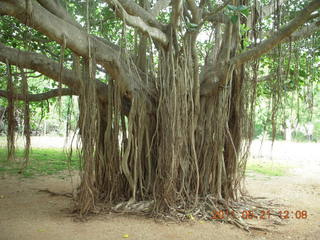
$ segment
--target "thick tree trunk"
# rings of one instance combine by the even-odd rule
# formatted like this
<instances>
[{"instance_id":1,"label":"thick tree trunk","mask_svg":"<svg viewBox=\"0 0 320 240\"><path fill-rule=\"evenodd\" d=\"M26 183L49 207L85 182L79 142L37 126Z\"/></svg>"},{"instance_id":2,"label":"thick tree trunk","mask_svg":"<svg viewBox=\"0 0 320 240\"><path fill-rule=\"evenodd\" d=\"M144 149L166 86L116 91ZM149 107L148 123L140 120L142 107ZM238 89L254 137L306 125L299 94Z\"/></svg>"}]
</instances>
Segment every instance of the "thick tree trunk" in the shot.
<instances>
[{"instance_id":1,"label":"thick tree trunk","mask_svg":"<svg viewBox=\"0 0 320 240\"><path fill-rule=\"evenodd\" d=\"M106 202L117 210L147 211L156 214L167 212L174 213L173 209L179 209L186 212L195 209L210 198L216 201L225 200L236 200L239 195L240 185L243 174L245 159L242 142L243 136L247 134L247 111L245 102L248 101L243 66L224 76L231 76L226 86L219 88L214 95L200 98L200 88L196 88L196 80L190 48L186 48L177 55L174 48L162 51L159 57L159 64L158 75L154 82L153 95L141 91L133 96L129 113L123 112L121 91L113 80L109 85L107 104L95 99L98 106L96 110L80 104L80 115L83 119L80 127L83 146L84 169L79 197L80 203L80 212L85 213L93 209L98 201ZM92 101L91 95L84 93L83 98L84 102ZM85 120L84 118L93 115L98 117L94 123L92 118ZM203 209L207 211L213 209Z\"/></svg>"}]
</instances>

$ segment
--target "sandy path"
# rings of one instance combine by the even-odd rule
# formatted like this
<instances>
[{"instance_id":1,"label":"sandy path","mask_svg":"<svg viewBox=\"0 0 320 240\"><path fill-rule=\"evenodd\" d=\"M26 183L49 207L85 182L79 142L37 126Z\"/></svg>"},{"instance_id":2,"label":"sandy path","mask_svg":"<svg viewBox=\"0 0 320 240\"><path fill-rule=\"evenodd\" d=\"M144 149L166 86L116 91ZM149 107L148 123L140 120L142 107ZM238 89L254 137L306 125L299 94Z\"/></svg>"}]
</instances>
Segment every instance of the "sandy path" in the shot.
<instances>
[{"instance_id":1,"label":"sandy path","mask_svg":"<svg viewBox=\"0 0 320 240\"><path fill-rule=\"evenodd\" d=\"M46 193L38 192L38 189L49 189L56 192L67 192L71 190L70 182L58 177L40 177L32 179L20 179L14 176L2 176L0 183L0 195L4 196L0 201L0 240L38 240L42 239L55 240L88 240L123 239L123 234L129 234L129 239L162 240L166 239L179 240L206 239L284 239L311 239L318 240L320 236L320 185L318 181L310 179L303 182L292 176L288 177L267 177L252 174L247 181L248 189L253 195L271 197L281 204L285 204L284 209L293 210L307 210L309 215L306 220L291 220L286 226L277 226L269 233L254 231L248 233L230 225L218 223L197 223L170 224L156 223L154 220L136 216L102 215L93 217L87 222L77 222L63 210L70 207L72 203L70 199L60 196L51 196Z\"/></svg>"},{"instance_id":2,"label":"sandy path","mask_svg":"<svg viewBox=\"0 0 320 240\"><path fill-rule=\"evenodd\" d=\"M307 219L291 219L283 226L276 225L267 233L257 231L245 232L231 225L218 223L199 223L168 224L158 223L151 219L135 216L107 214L93 217L86 222L75 222L73 217L68 216L66 209L72 206L71 199L60 196L54 196L38 191L40 189L48 189L55 192L71 192L71 185L69 179L58 176L42 177L23 179L16 176L0 175L0 240L114 240L123 239L123 234L129 234L128 239L139 240L173 240L216 239L231 240L254 239L258 240L275 239L301 239L320 240L320 159L319 145L294 144L280 143L275 146L272 161L296 166L292 170L292 175L281 177L268 177L251 172L246 180L249 193L254 196L263 196L283 205L279 209L291 211L305 210L309 213ZM265 161L270 161L268 154L269 145L263 145L262 152ZM252 154L260 158L259 146L256 141L253 145ZM57 137L56 141L45 141L55 147L62 143ZM263 226L265 220L259 220Z\"/></svg>"},{"instance_id":3,"label":"sandy path","mask_svg":"<svg viewBox=\"0 0 320 240\"><path fill-rule=\"evenodd\" d=\"M213 235L223 235L233 240L236 236L246 236L246 234L232 226L227 225L202 223L194 224L170 224L168 225L156 223L154 220L136 216L102 215L95 217L84 223L80 222L75 222L72 217L68 217L63 209L70 207L71 203L69 199L64 197L58 196L53 197L48 194L36 191L39 189L43 189L47 188L53 191L61 192L70 191L70 186L67 181L54 177L41 177L34 179L28 179L20 180L16 177L7 177L6 179L2 179L0 185L0 193L6 197L0 200L0 240L46 239L51 240L73 239L82 240L92 239L96 240L109 239L122 239L124 234L128 234L130 239L212 239Z\"/></svg>"}]
</instances>

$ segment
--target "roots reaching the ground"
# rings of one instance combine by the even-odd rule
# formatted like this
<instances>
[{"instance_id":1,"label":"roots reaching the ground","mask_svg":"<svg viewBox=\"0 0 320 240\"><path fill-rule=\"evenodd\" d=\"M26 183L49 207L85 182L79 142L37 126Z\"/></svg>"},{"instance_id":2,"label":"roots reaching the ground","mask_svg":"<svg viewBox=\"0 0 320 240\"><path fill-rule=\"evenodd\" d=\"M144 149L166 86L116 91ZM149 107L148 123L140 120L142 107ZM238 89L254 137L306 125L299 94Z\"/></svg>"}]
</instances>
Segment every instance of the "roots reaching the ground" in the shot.
<instances>
[{"instance_id":1,"label":"roots reaching the ground","mask_svg":"<svg viewBox=\"0 0 320 240\"><path fill-rule=\"evenodd\" d=\"M248 148L243 142L243 135L248 142L250 137L247 121L252 102L248 84L244 81L245 75L243 68L231 69L225 86L214 96L200 99L200 91L194 70L191 46L180 49L171 48L160 52L158 66L153 66L152 71L157 73L152 80L145 79L145 90L133 92L129 112L123 108L125 99L116 81L110 79L108 83L107 102L102 102L96 96L94 78L95 61L93 44L91 58L86 60L83 70L80 100L80 117L79 124L82 147L82 162L81 183L78 196L79 210L82 216L94 210L102 203L110 210L121 211L129 210L159 216L169 216L183 220L187 214L205 219L210 219L212 211L225 207L222 203L232 202L231 207L235 205L241 194L241 186ZM133 67L130 71L137 71Z\"/></svg>"},{"instance_id":2,"label":"roots reaching the ground","mask_svg":"<svg viewBox=\"0 0 320 240\"><path fill-rule=\"evenodd\" d=\"M136 36L140 36L138 63L134 63L126 49L125 33L121 41L120 59L112 56L100 62L113 78L123 78L132 75L133 87L125 90L116 79L107 79L106 99L98 99L96 81L96 38L90 35L90 4L87 0L88 57L74 56L74 71L80 81L79 92L79 104L80 114L78 124L81 142L81 181L77 197L77 209L82 216L95 211L100 203L115 211L129 211L146 213L155 216L171 217L182 220L193 217L208 220L225 212L234 213L218 220L230 222L244 228L248 227L239 215L245 208L262 209L249 199L243 199L242 184L251 137L258 67L257 62L253 69L253 82L247 74L243 65L232 65L230 59L243 50L246 41L241 24L248 22L242 17L235 22L226 22L222 37L220 22L215 28L216 39L213 50L208 56L210 63L204 67L212 69L203 72L206 77L200 85L198 54L196 47L196 38L203 23L192 23L193 27L180 28L176 20L164 30L169 43L165 44L158 42L151 46L157 48L158 56L154 57L154 50L147 51L149 39L136 31ZM16 123L14 117L14 87L10 66L7 62L8 78L8 159L14 159L14 143ZM275 79L270 89L277 90L272 95L272 111L273 139L275 136L275 126L284 86L281 67L285 62L279 47L276 71L279 79ZM30 144L30 132L27 79L22 70L22 91L25 96L24 120L26 141L25 159L27 164ZM62 86L62 72L64 65L65 51L68 45L66 36L62 36L60 60L59 90ZM257 44L259 23L255 17L253 33ZM121 15L131 15L118 3L114 3ZM276 21L274 25L277 29L281 21L279 10L274 16ZM201 95L201 91L207 80L210 89ZM26 23L30 25L31 12L27 10ZM124 63L123 69L110 69L123 67L113 62ZM179 16L174 13L173 19L178 19ZM243 6L247 5L247 1L242 1ZM313 105L312 95L309 106ZM126 71L126 74L115 75ZM80 53L85 53L81 47Z\"/></svg>"},{"instance_id":3,"label":"roots reaching the ground","mask_svg":"<svg viewBox=\"0 0 320 240\"><path fill-rule=\"evenodd\" d=\"M24 115L23 120L24 118L24 131L23 131L26 141L24 149L24 161L23 166L21 171L22 171L28 166L29 160L30 147L31 143L30 128L30 117L29 100L28 95L29 97L28 90L28 84L27 77L23 69L20 69L22 80L22 92L25 98L24 101L24 107L23 111Z\"/></svg>"},{"instance_id":4,"label":"roots reaching the ground","mask_svg":"<svg viewBox=\"0 0 320 240\"><path fill-rule=\"evenodd\" d=\"M218 80L218 84L212 94L201 96L195 33L190 32L182 38L175 28L169 29L170 41L167 47L157 46L159 55L150 61L155 64L143 65L147 62L146 39L141 39L139 64L135 65L124 47L121 53L128 71L127 75L141 76L133 79L135 88L130 94L124 92L116 79L107 79L107 100L98 99L96 81L96 53L95 38L88 37L88 58L74 56L74 71L81 83L79 89L79 108L80 112L78 125L81 142L81 180L77 197L77 209L82 216L95 211L102 202L108 209L119 211L131 210L155 215L183 219L188 216L211 220L213 211L230 211L239 212L241 208L241 183L243 179L249 142L252 118L251 114L254 101L252 86L246 76L244 66L222 65L228 62L230 56L238 51L239 27L230 23L226 28L223 39L225 46L217 45L213 60L220 63L211 66L223 68L213 70L216 75L211 77ZM66 41L64 37L61 49L60 69L63 65ZM90 28L89 15L89 5L87 1L87 25L88 33ZM242 224L236 214L231 222ZM231 44L231 38L235 39L235 44Z\"/></svg>"},{"instance_id":5,"label":"roots reaching the ground","mask_svg":"<svg viewBox=\"0 0 320 240\"><path fill-rule=\"evenodd\" d=\"M186 211L182 205L170 209L169 212L157 214L160 219L177 222L194 221L216 221L224 223L230 223L235 225L238 227L247 231L253 230L270 231L270 226L286 224L279 213L279 205L275 204L271 201L263 198L260 199L247 196L242 196L236 201L226 201L222 199L216 199L212 194L199 199L198 205L190 211ZM141 214L149 216L151 215L154 207L154 201L142 201L138 202L122 202L114 206L111 210L116 213Z\"/></svg>"},{"instance_id":6,"label":"roots reaching the ground","mask_svg":"<svg viewBox=\"0 0 320 240\"><path fill-rule=\"evenodd\" d=\"M7 62L7 82L8 100L7 117L8 121L7 138L7 143L8 153L7 157L8 161L13 161L15 157L15 134L16 122L14 114L15 110L14 99L14 86L11 69L11 65Z\"/></svg>"}]
</instances>

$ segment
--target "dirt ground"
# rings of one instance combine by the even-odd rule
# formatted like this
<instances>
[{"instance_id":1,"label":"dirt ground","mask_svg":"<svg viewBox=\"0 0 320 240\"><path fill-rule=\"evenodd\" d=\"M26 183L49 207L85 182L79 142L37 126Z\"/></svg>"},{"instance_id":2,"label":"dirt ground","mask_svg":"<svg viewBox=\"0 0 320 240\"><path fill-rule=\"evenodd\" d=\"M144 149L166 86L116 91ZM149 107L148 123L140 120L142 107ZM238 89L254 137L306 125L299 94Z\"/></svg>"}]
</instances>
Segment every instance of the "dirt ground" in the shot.
<instances>
[{"instance_id":1,"label":"dirt ground","mask_svg":"<svg viewBox=\"0 0 320 240\"><path fill-rule=\"evenodd\" d=\"M320 239L320 157L315 161L300 164L297 160L289 176L270 177L250 172L246 180L247 189L252 196L264 197L282 205L277 208L283 211L288 210L290 214L290 220L280 222L284 225L273 225L269 227L270 232L255 231L247 232L229 224L195 221L188 223L157 223L152 219L136 216L105 214L92 217L86 222L78 222L65 211L73 205L71 199L63 196L53 196L44 192L39 192L40 189L48 189L54 192L71 192L72 188L69 178L63 175L31 178L20 178L16 176L8 175L0 175L0 240L59 240L113 240L126 238L136 240L140 239L147 240L167 240L222 239L226 240L239 239L312 239L316 240ZM308 215L306 219L294 219L294 212L306 210ZM266 225L266 220L258 220L260 225Z\"/></svg>"}]
</instances>

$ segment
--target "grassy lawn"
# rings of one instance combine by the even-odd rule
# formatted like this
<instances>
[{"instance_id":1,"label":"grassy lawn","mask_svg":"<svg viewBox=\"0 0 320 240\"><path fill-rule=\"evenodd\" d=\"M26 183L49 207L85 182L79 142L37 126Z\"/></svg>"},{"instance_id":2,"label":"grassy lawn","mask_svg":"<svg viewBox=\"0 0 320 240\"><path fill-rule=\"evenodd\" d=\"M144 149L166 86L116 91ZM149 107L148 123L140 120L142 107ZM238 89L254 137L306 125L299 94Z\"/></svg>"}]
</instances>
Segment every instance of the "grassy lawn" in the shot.
<instances>
[{"instance_id":1,"label":"grassy lawn","mask_svg":"<svg viewBox=\"0 0 320 240\"><path fill-rule=\"evenodd\" d=\"M79 158L75 152L72 157L70 163L62 149L56 148L47 149L39 148L32 148L31 150L29 164L22 174L25 177L30 177L40 175L50 175L55 174L62 171L68 170L69 163L71 170L75 170L79 169ZM247 165L247 171L251 171L268 176L283 176L288 175L289 169L292 167L276 163L256 162L251 162L249 161ZM12 163L7 162L7 149L0 146L0 174L4 172L11 174L17 174L20 170L22 165L23 159L23 149L17 149L16 154L16 161Z\"/></svg>"},{"instance_id":2,"label":"grassy lawn","mask_svg":"<svg viewBox=\"0 0 320 240\"><path fill-rule=\"evenodd\" d=\"M253 171L257 173L269 176L284 176L289 174L289 169L293 167L285 165L284 165L277 163L261 163L249 162L247 165L247 171Z\"/></svg>"},{"instance_id":3,"label":"grassy lawn","mask_svg":"<svg viewBox=\"0 0 320 240\"><path fill-rule=\"evenodd\" d=\"M69 164L71 170L75 170L79 169L79 159L76 153L74 153L70 161L68 160L66 155L62 149L50 149L32 148L30 154L29 166L23 171L22 175L26 177L30 177L38 175L48 175L55 174L61 171L68 170ZM23 161L23 149L17 149L16 154L16 161L11 163L7 162L7 149L2 147L0 150L0 173L6 172L7 173L16 174L20 171Z\"/></svg>"},{"instance_id":4,"label":"grassy lawn","mask_svg":"<svg viewBox=\"0 0 320 240\"><path fill-rule=\"evenodd\" d=\"M66 156L61 147L64 144L58 144L64 142L64 138L51 137L33 137L33 147L30 156L30 160L29 165L22 174L23 176L50 175L63 171L68 170L69 161L68 161ZM269 177L274 176L284 176L289 175L289 170L293 167L275 162L261 161L249 159L247 166L247 172L255 172ZM7 163L7 150L4 146L6 145L6 139L4 136L0 136L0 175L5 172L6 173L17 174L21 168L23 160L23 141L18 142L18 148L16 154L16 161L12 163ZM79 169L79 159L76 153L74 153L70 163L70 169L75 170ZM50 147L55 146L57 147Z\"/></svg>"}]
</instances>

